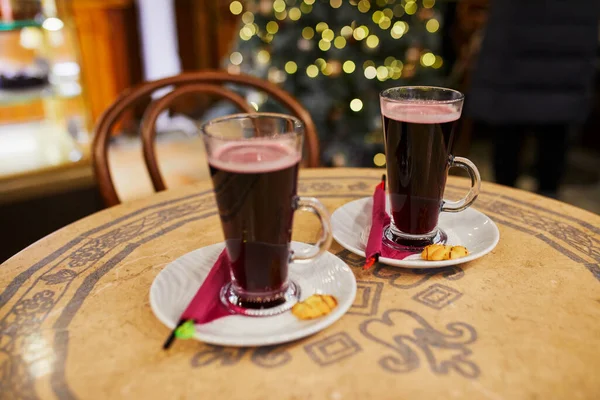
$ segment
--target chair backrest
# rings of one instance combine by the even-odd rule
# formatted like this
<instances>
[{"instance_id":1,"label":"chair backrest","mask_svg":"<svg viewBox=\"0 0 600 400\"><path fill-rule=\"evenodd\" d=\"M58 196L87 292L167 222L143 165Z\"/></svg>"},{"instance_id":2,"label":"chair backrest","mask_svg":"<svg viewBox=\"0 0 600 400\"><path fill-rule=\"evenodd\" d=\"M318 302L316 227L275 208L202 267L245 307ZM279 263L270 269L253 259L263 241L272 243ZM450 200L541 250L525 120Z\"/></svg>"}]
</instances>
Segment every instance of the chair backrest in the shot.
<instances>
[{"instance_id":1,"label":"chair backrest","mask_svg":"<svg viewBox=\"0 0 600 400\"><path fill-rule=\"evenodd\" d=\"M178 97L193 93L206 93L222 97L232 102L244 112L254 112L253 108L238 94L220 85L229 83L253 88L264 92L279 102L303 122L305 129L305 156L302 165L306 167L317 167L319 163L319 142L314 123L309 113L301 104L285 91L274 84L256 77L241 74L235 75L220 71L209 70L182 74L158 80L143 83L122 93L119 97L103 114L96 125L92 149L92 155L95 173L101 194L107 207L120 203L110 172L108 161L108 148L112 130L125 111L157 90L166 87L175 87L172 91L149 105L144 115L141 126L144 159L155 191L165 190L166 187L157 163L154 140L156 135L155 128L156 121L161 112L169 107Z\"/></svg>"}]
</instances>

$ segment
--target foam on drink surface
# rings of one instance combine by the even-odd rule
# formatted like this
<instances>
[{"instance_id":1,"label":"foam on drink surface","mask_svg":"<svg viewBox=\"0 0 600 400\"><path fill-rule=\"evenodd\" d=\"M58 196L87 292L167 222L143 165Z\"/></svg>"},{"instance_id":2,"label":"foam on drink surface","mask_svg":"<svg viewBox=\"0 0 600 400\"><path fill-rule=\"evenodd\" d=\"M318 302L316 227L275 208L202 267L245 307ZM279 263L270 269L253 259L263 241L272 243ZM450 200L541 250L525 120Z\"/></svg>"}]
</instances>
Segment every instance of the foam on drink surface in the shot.
<instances>
[{"instance_id":1,"label":"foam on drink surface","mask_svg":"<svg viewBox=\"0 0 600 400\"><path fill-rule=\"evenodd\" d=\"M382 105L382 112L385 117L399 121L413 123L429 124L451 122L459 119L462 113L457 110L451 105L424 102L420 103L407 102L403 103L395 103L389 102Z\"/></svg>"},{"instance_id":2,"label":"foam on drink surface","mask_svg":"<svg viewBox=\"0 0 600 400\"><path fill-rule=\"evenodd\" d=\"M261 173L281 170L292 166L300 161L300 153L290 146L276 141L264 140L252 140L236 143L228 143L215 150L208 160L211 166L225 171L241 173Z\"/></svg>"}]
</instances>

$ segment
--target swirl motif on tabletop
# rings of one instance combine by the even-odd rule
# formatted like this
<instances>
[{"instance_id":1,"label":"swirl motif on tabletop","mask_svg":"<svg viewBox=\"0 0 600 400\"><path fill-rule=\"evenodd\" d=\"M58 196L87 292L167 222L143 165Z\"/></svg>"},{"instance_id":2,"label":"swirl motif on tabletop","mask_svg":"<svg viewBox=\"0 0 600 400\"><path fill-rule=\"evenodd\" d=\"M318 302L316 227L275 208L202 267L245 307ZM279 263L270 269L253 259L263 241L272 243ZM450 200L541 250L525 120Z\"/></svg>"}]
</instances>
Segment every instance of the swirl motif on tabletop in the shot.
<instances>
[{"instance_id":1,"label":"swirl motif on tabletop","mask_svg":"<svg viewBox=\"0 0 600 400\"><path fill-rule=\"evenodd\" d=\"M211 365L229 366L237 364L242 358L248 349L244 348L232 348L219 346L203 345L203 348L193 356L190 362L192 367L196 368Z\"/></svg>"},{"instance_id":2,"label":"swirl motif on tabletop","mask_svg":"<svg viewBox=\"0 0 600 400\"><path fill-rule=\"evenodd\" d=\"M425 359L433 373L440 375L446 375L453 371L466 378L477 378L480 374L480 368L472 361L467 358L473 353L467 346L477 341L477 331L470 325L463 322L452 322L447 324L445 328L447 333L436 329L422 317L413 311L401 309L393 309L385 311L381 318L369 319L360 324L360 332L367 338L386 347L395 353L380 358L379 363L384 370L396 373L407 373L413 371L419 367L421 363L420 352ZM418 326L411 332L406 332L408 326L412 325L407 317L413 320ZM438 354L445 358L449 350L453 354L448 358L438 359Z\"/></svg>"},{"instance_id":3,"label":"swirl motif on tabletop","mask_svg":"<svg viewBox=\"0 0 600 400\"><path fill-rule=\"evenodd\" d=\"M375 268L373 274L375 277L386 280L391 286L402 289L411 289L422 285L428 281L434 276L439 275L448 280L457 280L464 277L464 271L460 266L455 266L432 269L412 269L410 274L404 270L378 263Z\"/></svg>"},{"instance_id":4,"label":"swirl motif on tabletop","mask_svg":"<svg viewBox=\"0 0 600 400\"><path fill-rule=\"evenodd\" d=\"M285 346L266 346L255 349L251 356L251 361L256 365L260 367L267 368L273 368L282 366L288 363L292 360L292 356Z\"/></svg>"}]
</instances>

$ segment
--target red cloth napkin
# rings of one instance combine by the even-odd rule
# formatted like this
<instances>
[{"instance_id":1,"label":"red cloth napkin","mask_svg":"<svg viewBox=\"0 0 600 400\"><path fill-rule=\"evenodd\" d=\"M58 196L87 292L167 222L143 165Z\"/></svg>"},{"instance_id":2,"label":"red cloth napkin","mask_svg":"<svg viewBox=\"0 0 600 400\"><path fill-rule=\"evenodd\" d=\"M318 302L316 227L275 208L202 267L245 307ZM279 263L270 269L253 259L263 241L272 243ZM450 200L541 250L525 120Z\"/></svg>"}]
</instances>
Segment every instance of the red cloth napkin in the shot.
<instances>
[{"instance_id":1,"label":"red cloth napkin","mask_svg":"<svg viewBox=\"0 0 600 400\"><path fill-rule=\"evenodd\" d=\"M383 232L384 228L390 224L391 219L386 211L385 184L386 177L383 174L382 181L376 186L373 198L372 222L365 252L366 260L363 269L368 269L378 260L380 256L390 258L401 260L415 253L410 251L404 251L396 250L382 244Z\"/></svg>"},{"instance_id":2,"label":"red cloth napkin","mask_svg":"<svg viewBox=\"0 0 600 400\"><path fill-rule=\"evenodd\" d=\"M163 346L165 349L169 348L175 338L175 330L180 326L187 321L192 321L196 324L204 324L231 314L223 304L220 299L220 292L223 286L231 280L229 269L229 259L225 248L221 253L204 281L183 313L177 326L173 331Z\"/></svg>"}]
</instances>

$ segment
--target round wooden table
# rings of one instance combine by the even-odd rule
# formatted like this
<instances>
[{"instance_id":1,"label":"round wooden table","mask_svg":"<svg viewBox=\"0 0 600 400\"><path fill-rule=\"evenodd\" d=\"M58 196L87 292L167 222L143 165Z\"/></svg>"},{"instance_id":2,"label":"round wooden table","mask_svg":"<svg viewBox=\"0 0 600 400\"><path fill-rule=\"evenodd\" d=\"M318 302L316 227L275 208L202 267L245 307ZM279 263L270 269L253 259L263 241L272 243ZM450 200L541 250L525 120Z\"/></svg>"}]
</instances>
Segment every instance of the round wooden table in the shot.
<instances>
[{"instance_id":1,"label":"round wooden table","mask_svg":"<svg viewBox=\"0 0 600 400\"><path fill-rule=\"evenodd\" d=\"M358 282L357 298L344 318L318 334L293 343L264 348L223 348L192 341L179 341L167 352L160 348L169 332L153 315L149 305L149 287L163 266L191 250L223 240L210 182L205 182L102 211L56 232L14 256L0 267L0 399L83 398L113 399L117 398L290 399L395 399L406 398L465 399L598 398L600 391L600 256L600 216L529 193L485 183L475 206L498 223L502 238L494 251L483 258L461 266L434 270L411 270L379 265L366 273L361 270L363 259L334 244L331 250L351 266ZM382 171L357 169L302 170L299 192L320 198L331 211L350 200L371 195ZM316 240L318 223L311 215L297 214L293 239L308 242ZM452 198L462 195L468 182L452 177L446 191Z\"/></svg>"}]
</instances>

